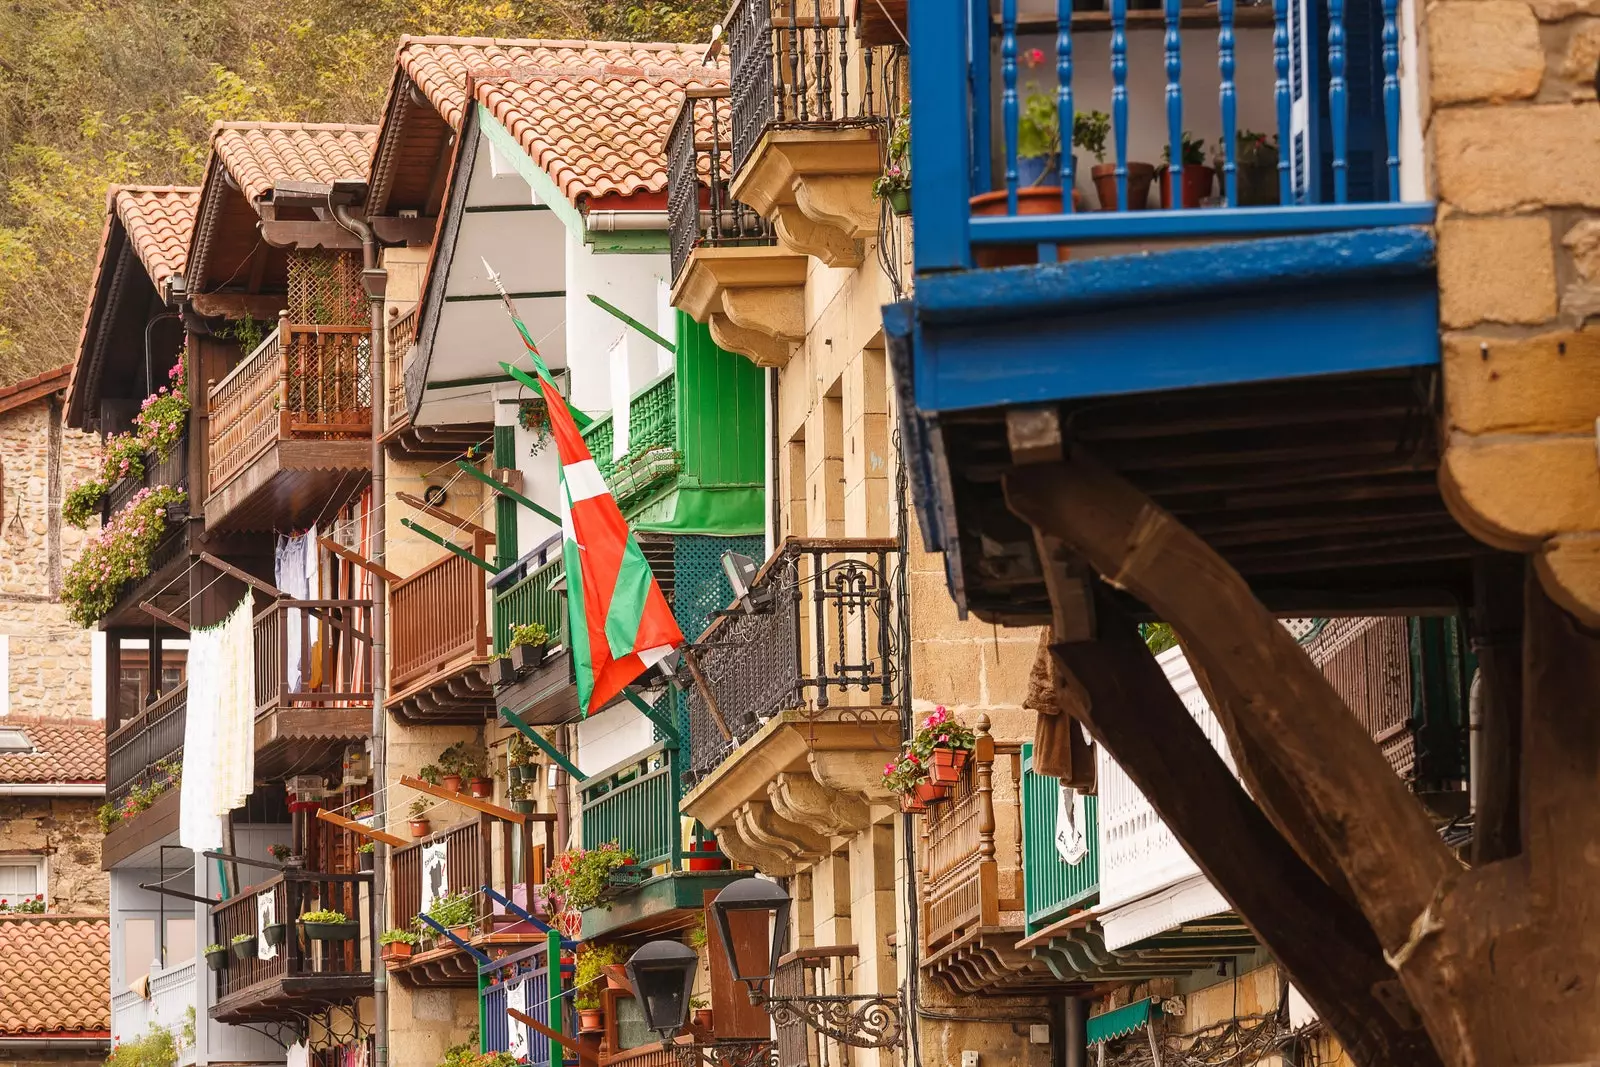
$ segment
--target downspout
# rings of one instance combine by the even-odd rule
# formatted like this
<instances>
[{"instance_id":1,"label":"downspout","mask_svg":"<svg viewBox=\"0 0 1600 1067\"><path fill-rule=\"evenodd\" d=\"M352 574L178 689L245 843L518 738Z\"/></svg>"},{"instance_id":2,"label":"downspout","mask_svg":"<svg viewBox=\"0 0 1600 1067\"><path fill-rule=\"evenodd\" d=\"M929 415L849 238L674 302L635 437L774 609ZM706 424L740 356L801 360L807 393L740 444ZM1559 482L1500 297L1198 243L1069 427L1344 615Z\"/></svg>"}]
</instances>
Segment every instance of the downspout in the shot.
<instances>
[{"instance_id":1,"label":"downspout","mask_svg":"<svg viewBox=\"0 0 1600 1067\"><path fill-rule=\"evenodd\" d=\"M147 321L144 331L144 356L146 383L146 396L153 395L155 388L153 381L152 332L155 325L164 320L181 318L181 312L175 310L156 315Z\"/></svg>"},{"instance_id":2,"label":"downspout","mask_svg":"<svg viewBox=\"0 0 1600 1067\"><path fill-rule=\"evenodd\" d=\"M369 559L381 567L385 559L385 456L382 441L382 421L387 412L384 302L387 277L379 262L379 240L368 221L343 204L335 204L332 212L341 226L361 239L363 254L363 285L369 301L370 321L369 360L372 431L371 478L374 522L370 531ZM374 792L387 789L386 744L387 663L386 658L387 586L380 573L371 572L373 588L372 641L373 654L371 748ZM387 970L374 953L372 962L374 1012L373 1021L374 1067L388 1067L388 1022ZM375 843L371 898L372 914L381 924L387 917L386 887L389 846L380 840Z\"/></svg>"}]
</instances>

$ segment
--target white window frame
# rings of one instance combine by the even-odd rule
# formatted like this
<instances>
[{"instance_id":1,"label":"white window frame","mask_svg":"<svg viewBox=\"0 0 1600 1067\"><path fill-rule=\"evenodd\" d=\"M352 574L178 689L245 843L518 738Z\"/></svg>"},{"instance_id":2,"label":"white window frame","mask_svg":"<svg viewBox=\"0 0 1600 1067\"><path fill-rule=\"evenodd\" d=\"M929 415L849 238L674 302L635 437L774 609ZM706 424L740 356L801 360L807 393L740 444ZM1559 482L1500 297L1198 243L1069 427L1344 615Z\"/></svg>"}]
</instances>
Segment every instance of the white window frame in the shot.
<instances>
[{"instance_id":1,"label":"white window frame","mask_svg":"<svg viewBox=\"0 0 1600 1067\"><path fill-rule=\"evenodd\" d=\"M34 866L37 871L36 880L37 892L43 892L47 908L51 902L48 857L41 855L0 855L0 867L17 866ZM0 893L0 895L9 898L10 893ZM12 901L13 906L18 902Z\"/></svg>"}]
</instances>

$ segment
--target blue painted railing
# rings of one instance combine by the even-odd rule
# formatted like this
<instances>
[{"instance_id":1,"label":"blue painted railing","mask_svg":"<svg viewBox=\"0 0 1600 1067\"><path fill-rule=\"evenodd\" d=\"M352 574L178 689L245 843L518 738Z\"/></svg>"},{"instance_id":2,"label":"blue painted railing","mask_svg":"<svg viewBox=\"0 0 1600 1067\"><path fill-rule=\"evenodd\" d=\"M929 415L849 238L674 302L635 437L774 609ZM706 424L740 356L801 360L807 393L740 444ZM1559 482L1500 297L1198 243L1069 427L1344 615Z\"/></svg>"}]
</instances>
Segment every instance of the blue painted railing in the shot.
<instances>
[{"instance_id":1,"label":"blue painted railing","mask_svg":"<svg viewBox=\"0 0 1600 1067\"><path fill-rule=\"evenodd\" d=\"M512 987L526 991L526 1014L560 1033L573 1033L563 1001L564 978L571 978L560 969L552 976L549 963L554 946L559 943L559 935L553 935L546 942L522 949L479 967L480 1053L511 1052L513 1026L526 1030L528 1052L522 1062L534 1067L560 1067L564 1056L553 1056L550 1039L512 1019L506 1014Z\"/></svg>"},{"instance_id":2,"label":"blue painted railing","mask_svg":"<svg viewBox=\"0 0 1600 1067\"><path fill-rule=\"evenodd\" d=\"M1028 258L1056 259L1058 242L1262 235L1432 222L1432 204L1400 202L1400 102L1398 0L1276 0L1268 7L1218 0L1214 8L1190 9L1180 0L1161 0L1157 10L1130 10L1129 0L1109 0L1105 12L1073 12L1073 0L1057 0L1055 20L1019 20L1018 0L1002 0L995 19L988 0L920 0L910 6L913 207L918 270L971 267L974 247L1021 246ZM1075 116L1108 107L1106 144L1116 197L1109 210L1093 211L1025 189L1092 191L1080 184L1074 142ZM1186 124L1217 150L1216 197L1185 207L1183 177ZM1170 158L1170 206L1155 211L1128 201L1150 172L1133 153L1166 147ZM1052 158L1020 155L1026 127L1063 147ZM1240 158L1247 124L1275 129L1278 151L1259 146ZM1134 47L1140 34L1160 34L1157 49ZM1251 195L1240 201L1247 169ZM993 193L976 211L971 199Z\"/></svg>"}]
</instances>

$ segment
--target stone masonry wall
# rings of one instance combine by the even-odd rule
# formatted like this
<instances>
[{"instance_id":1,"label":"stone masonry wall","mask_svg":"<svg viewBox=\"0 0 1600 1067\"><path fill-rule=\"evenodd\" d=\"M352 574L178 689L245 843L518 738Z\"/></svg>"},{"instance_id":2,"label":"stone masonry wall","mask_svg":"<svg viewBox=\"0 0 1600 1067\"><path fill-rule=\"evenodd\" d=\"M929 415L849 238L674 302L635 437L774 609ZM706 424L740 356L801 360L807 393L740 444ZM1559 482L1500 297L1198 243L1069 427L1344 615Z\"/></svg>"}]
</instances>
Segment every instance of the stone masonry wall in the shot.
<instances>
[{"instance_id":1,"label":"stone masonry wall","mask_svg":"<svg viewBox=\"0 0 1600 1067\"><path fill-rule=\"evenodd\" d=\"M52 912L103 915L109 911L109 879L101 869L101 832L95 819L98 798L0 796L0 856L41 855L47 856L48 896Z\"/></svg>"}]
</instances>

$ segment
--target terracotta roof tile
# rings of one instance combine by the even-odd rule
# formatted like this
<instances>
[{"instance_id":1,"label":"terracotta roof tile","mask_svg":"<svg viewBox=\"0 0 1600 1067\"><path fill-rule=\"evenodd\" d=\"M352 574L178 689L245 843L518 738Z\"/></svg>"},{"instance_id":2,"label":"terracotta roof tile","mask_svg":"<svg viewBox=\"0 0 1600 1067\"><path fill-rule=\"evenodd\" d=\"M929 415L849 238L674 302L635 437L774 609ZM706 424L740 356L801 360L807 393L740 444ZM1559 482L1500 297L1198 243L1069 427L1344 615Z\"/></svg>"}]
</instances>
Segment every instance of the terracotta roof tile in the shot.
<instances>
[{"instance_id":1,"label":"terracotta roof tile","mask_svg":"<svg viewBox=\"0 0 1600 1067\"><path fill-rule=\"evenodd\" d=\"M67 385L72 366L69 364L33 375L14 382L0 390L0 414L39 399Z\"/></svg>"},{"instance_id":2,"label":"terracotta roof tile","mask_svg":"<svg viewBox=\"0 0 1600 1067\"><path fill-rule=\"evenodd\" d=\"M452 127L459 129L467 102L467 78L474 78L474 94L573 202L583 196L662 191L666 185L666 141L686 88L726 85L727 71L703 66L704 45L566 41L512 41L460 38L405 38L399 52L399 65Z\"/></svg>"},{"instance_id":3,"label":"terracotta roof tile","mask_svg":"<svg viewBox=\"0 0 1600 1067\"><path fill-rule=\"evenodd\" d=\"M105 741L104 724L97 720L39 717L10 716L0 720L0 727L20 727L26 732L35 749L32 754L0 753L0 783L15 784L96 783L105 781L104 745Z\"/></svg>"},{"instance_id":4,"label":"terracotta roof tile","mask_svg":"<svg viewBox=\"0 0 1600 1067\"><path fill-rule=\"evenodd\" d=\"M109 920L104 916L68 916L44 915L0 917L0 958L7 962L0 970L0 1038L109 1036L110 1023L110 981Z\"/></svg>"},{"instance_id":5,"label":"terracotta roof tile","mask_svg":"<svg viewBox=\"0 0 1600 1067\"><path fill-rule=\"evenodd\" d=\"M215 124L212 134L213 151L250 201L264 197L278 180L320 182L367 180L378 127L370 125L244 122Z\"/></svg>"},{"instance_id":6,"label":"terracotta roof tile","mask_svg":"<svg viewBox=\"0 0 1600 1067\"><path fill-rule=\"evenodd\" d=\"M113 187L109 194L110 205L127 232L129 241L154 285L159 289L168 278L183 272L200 191L197 187L128 187Z\"/></svg>"}]
</instances>

